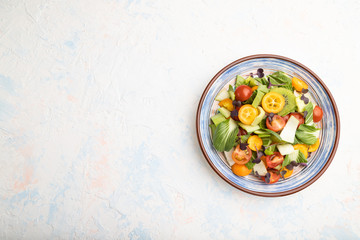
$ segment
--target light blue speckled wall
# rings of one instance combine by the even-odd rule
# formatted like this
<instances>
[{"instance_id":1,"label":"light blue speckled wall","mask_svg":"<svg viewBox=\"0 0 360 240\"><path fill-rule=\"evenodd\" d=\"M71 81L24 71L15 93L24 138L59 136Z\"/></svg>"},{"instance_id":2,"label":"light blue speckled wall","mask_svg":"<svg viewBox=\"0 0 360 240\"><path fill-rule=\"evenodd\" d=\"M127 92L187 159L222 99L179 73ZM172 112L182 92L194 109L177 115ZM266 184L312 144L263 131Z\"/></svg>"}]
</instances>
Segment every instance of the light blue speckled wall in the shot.
<instances>
[{"instance_id":1,"label":"light blue speckled wall","mask_svg":"<svg viewBox=\"0 0 360 240\"><path fill-rule=\"evenodd\" d=\"M357 70L360 65L360 46L359 42L360 2L356 1L171 1L139 0L119 1L105 0L101 1L16 0L0 2L0 239L351 239L360 239L360 162L357 158L358 140L358 89ZM195 117L197 105L203 90L212 77L225 65L239 58L256 53L272 53L290 57L310 67L324 80L336 99L341 117L341 139L337 154L327 172L310 187L296 194L281 198L260 198L243 193L227 184L213 172L200 151L195 132Z\"/></svg>"}]
</instances>

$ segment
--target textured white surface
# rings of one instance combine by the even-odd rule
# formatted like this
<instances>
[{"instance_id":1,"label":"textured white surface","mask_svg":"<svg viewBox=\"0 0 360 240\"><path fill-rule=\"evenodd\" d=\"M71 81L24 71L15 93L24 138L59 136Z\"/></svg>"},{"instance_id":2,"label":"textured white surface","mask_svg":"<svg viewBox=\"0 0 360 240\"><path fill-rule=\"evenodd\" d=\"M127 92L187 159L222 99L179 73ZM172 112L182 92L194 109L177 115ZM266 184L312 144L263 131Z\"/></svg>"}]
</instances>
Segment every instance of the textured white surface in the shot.
<instances>
[{"instance_id":1,"label":"textured white surface","mask_svg":"<svg viewBox=\"0 0 360 240\"><path fill-rule=\"evenodd\" d=\"M357 150L359 129L358 96L360 56L359 26L360 22L360 1L354 1L146 1L139 0L119 1L69 1L37 0L31 1L0 1L0 239L273 239L360 239L360 163ZM195 132L195 117L197 105L203 90L211 78L224 66L238 58L257 53L271 53L290 57L308 66L322 78L334 95L341 115L341 140L337 154L327 172L310 187L296 194L281 198L260 198L243 193L228 185L213 172L203 157L198 145Z\"/></svg>"}]
</instances>

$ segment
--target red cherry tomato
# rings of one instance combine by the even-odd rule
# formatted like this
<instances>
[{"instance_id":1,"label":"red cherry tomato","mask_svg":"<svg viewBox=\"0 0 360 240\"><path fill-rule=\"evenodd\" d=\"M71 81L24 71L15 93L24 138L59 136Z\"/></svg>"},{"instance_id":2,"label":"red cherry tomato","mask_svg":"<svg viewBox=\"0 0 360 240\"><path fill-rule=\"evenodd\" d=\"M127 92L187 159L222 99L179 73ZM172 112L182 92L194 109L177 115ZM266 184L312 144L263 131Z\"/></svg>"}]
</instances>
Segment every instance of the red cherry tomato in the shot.
<instances>
[{"instance_id":1,"label":"red cherry tomato","mask_svg":"<svg viewBox=\"0 0 360 240\"><path fill-rule=\"evenodd\" d=\"M281 164L284 160L284 158L279 152L275 152L273 155L267 156L266 157L266 164L268 168L274 168Z\"/></svg>"},{"instance_id":2,"label":"red cherry tomato","mask_svg":"<svg viewBox=\"0 0 360 240\"><path fill-rule=\"evenodd\" d=\"M252 156L252 152L248 145L245 150L241 150L240 147L240 145L238 145L235 149L233 153L232 154L232 159L233 159L235 163L240 164L245 164L250 161L250 160Z\"/></svg>"},{"instance_id":3,"label":"red cherry tomato","mask_svg":"<svg viewBox=\"0 0 360 240\"><path fill-rule=\"evenodd\" d=\"M277 182L280 178L280 175L272 171L267 172L270 174L270 182L267 184L272 184ZM262 179L265 183L266 182L264 177L262 177Z\"/></svg>"},{"instance_id":4,"label":"red cherry tomato","mask_svg":"<svg viewBox=\"0 0 360 240\"><path fill-rule=\"evenodd\" d=\"M240 85L235 91L235 99L238 101L244 101L248 100L251 96L253 92L253 91L249 86L245 85Z\"/></svg>"},{"instance_id":5,"label":"red cherry tomato","mask_svg":"<svg viewBox=\"0 0 360 240\"><path fill-rule=\"evenodd\" d=\"M314 122L318 122L321 121L321 120L323 116L323 110L318 106L316 106L313 110L313 120Z\"/></svg>"},{"instance_id":6,"label":"red cherry tomato","mask_svg":"<svg viewBox=\"0 0 360 240\"><path fill-rule=\"evenodd\" d=\"M283 117L284 121L285 120L286 123L290 117L293 116L298 120L299 120L298 128L301 124L304 124L305 120L304 122L304 117L299 113L291 113Z\"/></svg>"},{"instance_id":7,"label":"red cherry tomato","mask_svg":"<svg viewBox=\"0 0 360 240\"><path fill-rule=\"evenodd\" d=\"M266 120L266 124L267 128L273 131L277 132L281 130L285 127L286 122L285 121L282 117L278 115L274 115L274 117L272 119L271 124L268 117Z\"/></svg>"}]
</instances>

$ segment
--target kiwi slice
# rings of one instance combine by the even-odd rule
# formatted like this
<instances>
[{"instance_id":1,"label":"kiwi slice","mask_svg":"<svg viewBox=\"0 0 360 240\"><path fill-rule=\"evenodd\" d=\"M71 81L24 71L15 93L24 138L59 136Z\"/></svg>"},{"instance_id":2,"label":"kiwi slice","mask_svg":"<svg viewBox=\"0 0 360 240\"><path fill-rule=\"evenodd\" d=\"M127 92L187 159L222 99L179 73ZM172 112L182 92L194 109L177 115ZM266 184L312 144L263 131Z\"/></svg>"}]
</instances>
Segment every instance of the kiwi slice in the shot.
<instances>
[{"instance_id":1,"label":"kiwi slice","mask_svg":"<svg viewBox=\"0 0 360 240\"><path fill-rule=\"evenodd\" d=\"M274 88L269 91L272 92L276 92L282 95L285 99L285 105L283 109L277 115L284 116L296 110L296 98L292 91L289 90L284 88L278 87L279 88Z\"/></svg>"}]
</instances>

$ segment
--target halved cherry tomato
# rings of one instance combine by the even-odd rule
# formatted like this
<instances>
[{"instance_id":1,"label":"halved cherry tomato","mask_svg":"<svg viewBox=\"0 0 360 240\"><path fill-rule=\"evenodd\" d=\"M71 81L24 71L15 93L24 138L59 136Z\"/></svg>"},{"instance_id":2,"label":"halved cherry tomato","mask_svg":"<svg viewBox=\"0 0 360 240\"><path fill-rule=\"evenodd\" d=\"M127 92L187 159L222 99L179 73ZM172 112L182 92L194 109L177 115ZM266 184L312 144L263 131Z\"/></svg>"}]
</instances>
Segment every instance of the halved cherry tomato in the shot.
<instances>
[{"instance_id":1,"label":"halved cherry tomato","mask_svg":"<svg viewBox=\"0 0 360 240\"><path fill-rule=\"evenodd\" d=\"M298 78L294 77L292 79L292 86L299 92L303 91L301 90L304 89L308 89L308 85L302 80Z\"/></svg>"},{"instance_id":2,"label":"halved cherry tomato","mask_svg":"<svg viewBox=\"0 0 360 240\"><path fill-rule=\"evenodd\" d=\"M233 111L234 110L234 106L231 99L227 98L225 99L221 101L220 101L218 105L221 107L223 107L230 111Z\"/></svg>"},{"instance_id":3,"label":"halved cherry tomato","mask_svg":"<svg viewBox=\"0 0 360 240\"><path fill-rule=\"evenodd\" d=\"M297 144L293 146L295 150L300 150L300 152L302 152L306 159L308 156L308 146L304 144Z\"/></svg>"},{"instance_id":4,"label":"halved cherry tomato","mask_svg":"<svg viewBox=\"0 0 360 240\"><path fill-rule=\"evenodd\" d=\"M285 104L285 99L280 93L274 92L270 92L266 94L265 95L262 100L262 106L265 111L269 113L277 113L279 112L284 108Z\"/></svg>"},{"instance_id":5,"label":"halved cherry tomato","mask_svg":"<svg viewBox=\"0 0 360 240\"><path fill-rule=\"evenodd\" d=\"M236 164L232 165L231 169L234 174L238 176L245 176L249 175L252 171L252 169L248 169L245 164L240 164L234 163Z\"/></svg>"},{"instance_id":6,"label":"halved cherry tomato","mask_svg":"<svg viewBox=\"0 0 360 240\"><path fill-rule=\"evenodd\" d=\"M319 137L316 142L314 144L307 146L309 147L308 151L310 152L314 152L319 148L320 142Z\"/></svg>"},{"instance_id":7,"label":"halved cherry tomato","mask_svg":"<svg viewBox=\"0 0 360 240\"><path fill-rule=\"evenodd\" d=\"M279 152L275 152L273 155L267 156L266 157L266 164L268 168L274 168L281 164L284 160L284 158Z\"/></svg>"},{"instance_id":8,"label":"halved cherry tomato","mask_svg":"<svg viewBox=\"0 0 360 240\"><path fill-rule=\"evenodd\" d=\"M235 163L240 164L245 164L250 161L250 160L252 156L252 152L248 145L245 150L241 150L240 148L240 145L238 145L235 149L233 153L232 154L232 158Z\"/></svg>"},{"instance_id":9,"label":"halved cherry tomato","mask_svg":"<svg viewBox=\"0 0 360 240\"><path fill-rule=\"evenodd\" d=\"M274 117L272 119L271 124L268 117L266 120L266 124L267 128L273 131L277 132L281 130L285 127L286 122L285 121L282 117L278 115L274 115Z\"/></svg>"},{"instance_id":10,"label":"halved cherry tomato","mask_svg":"<svg viewBox=\"0 0 360 240\"><path fill-rule=\"evenodd\" d=\"M253 91L249 86L245 85L240 85L240 86L236 88L235 93L235 99L238 101L244 101L248 100L251 96L253 92Z\"/></svg>"},{"instance_id":11,"label":"halved cherry tomato","mask_svg":"<svg viewBox=\"0 0 360 240\"><path fill-rule=\"evenodd\" d=\"M286 171L285 175L284 173L284 178L286 178L290 177L293 173L293 169L291 170L290 170L285 167L283 167L282 169L281 167L280 173L282 171Z\"/></svg>"},{"instance_id":12,"label":"halved cherry tomato","mask_svg":"<svg viewBox=\"0 0 360 240\"><path fill-rule=\"evenodd\" d=\"M313 110L313 120L314 122L318 122L321 121L321 120L323 116L323 110L318 106L316 106Z\"/></svg>"},{"instance_id":13,"label":"halved cherry tomato","mask_svg":"<svg viewBox=\"0 0 360 240\"><path fill-rule=\"evenodd\" d=\"M286 123L290 117L293 116L298 120L299 120L299 122L298 127L305 122L304 119L303 115L300 115L302 114L295 112L297 113L291 113L283 117L283 118L285 121Z\"/></svg>"},{"instance_id":14,"label":"halved cherry tomato","mask_svg":"<svg viewBox=\"0 0 360 240\"><path fill-rule=\"evenodd\" d=\"M272 184L277 182L280 178L280 175L274 172L274 171L270 171L268 172L270 175L270 182L267 184ZM263 181L266 182L265 179L265 177L262 177Z\"/></svg>"},{"instance_id":15,"label":"halved cherry tomato","mask_svg":"<svg viewBox=\"0 0 360 240\"><path fill-rule=\"evenodd\" d=\"M261 138L256 135L253 135L249 137L247 143L249 144L249 148L254 151L259 150L260 150L263 144L263 142Z\"/></svg>"},{"instance_id":16,"label":"halved cherry tomato","mask_svg":"<svg viewBox=\"0 0 360 240\"><path fill-rule=\"evenodd\" d=\"M243 105L239 110L238 117L241 122L247 125L250 125L254 120L258 114L258 110L251 105L249 104L245 104L247 105Z\"/></svg>"}]
</instances>

